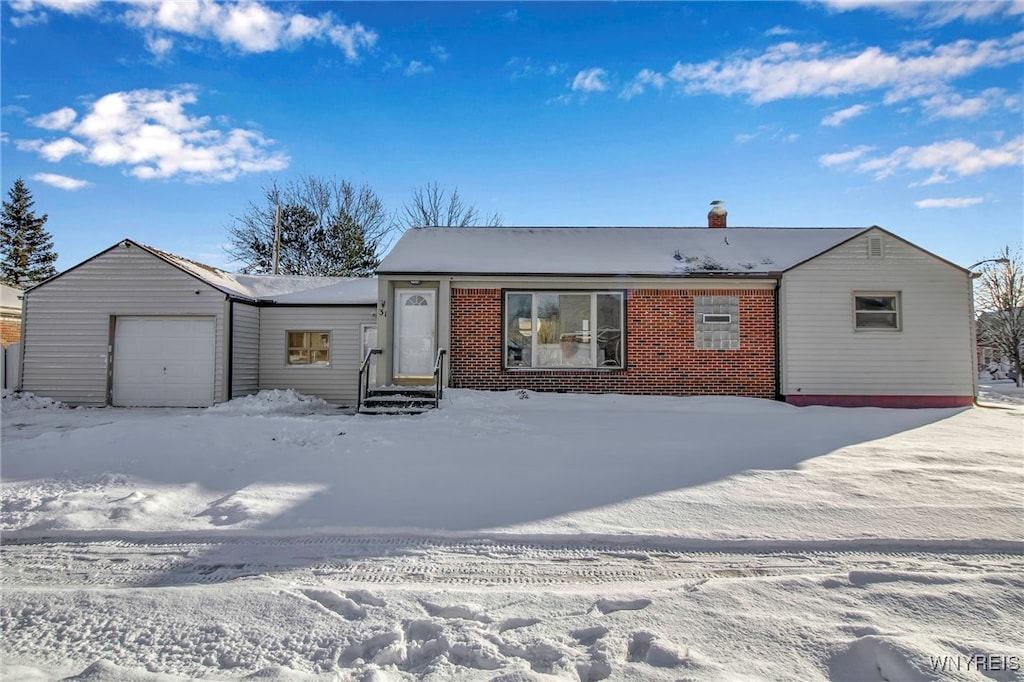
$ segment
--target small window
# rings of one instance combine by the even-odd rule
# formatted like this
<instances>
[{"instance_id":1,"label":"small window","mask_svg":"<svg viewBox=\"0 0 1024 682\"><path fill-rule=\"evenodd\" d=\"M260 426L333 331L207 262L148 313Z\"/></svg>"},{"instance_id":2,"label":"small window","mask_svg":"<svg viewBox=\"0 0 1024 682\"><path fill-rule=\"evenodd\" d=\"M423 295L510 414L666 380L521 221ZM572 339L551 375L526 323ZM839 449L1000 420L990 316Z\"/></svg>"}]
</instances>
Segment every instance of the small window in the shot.
<instances>
[{"instance_id":1,"label":"small window","mask_svg":"<svg viewBox=\"0 0 1024 682\"><path fill-rule=\"evenodd\" d=\"M330 362L330 331L288 331L287 335L288 343L288 365L327 366Z\"/></svg>"},{"instance_id":2,"label":"small window","mask_svg":"<svg viewBox=\"0 0 1024 682\"><path fill-rule=\"evenodd\" d=\"M856 330L900 330L900 298L898 292L890 293L870 293L854 294L854 321Z\"/></svg>"},{"instance_id":3,"label":"small window","mask_svg":"<svg viewBox=\"0 0 1024 682\"><path fill-rule=\"evenodd\" d=\"M736 350L740 348L739 325L739 302L737 296L698 295L694 297L694 345L697 350Z\"/></svg>"}]
</instances>

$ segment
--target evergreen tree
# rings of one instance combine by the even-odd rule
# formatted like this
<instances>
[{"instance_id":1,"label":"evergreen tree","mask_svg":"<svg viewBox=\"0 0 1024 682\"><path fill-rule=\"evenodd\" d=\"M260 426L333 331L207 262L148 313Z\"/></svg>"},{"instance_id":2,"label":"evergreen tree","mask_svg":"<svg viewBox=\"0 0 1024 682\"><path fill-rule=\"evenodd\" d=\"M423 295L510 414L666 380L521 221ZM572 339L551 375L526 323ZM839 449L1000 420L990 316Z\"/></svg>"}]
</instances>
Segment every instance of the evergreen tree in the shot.
<instances>
[{"instance_id":1,"label":"evergreen tree","mask_svg":"<svg viewBox=\"0 0 1024 682\"><path fill-rule=\"evenodd\" d=\"M54 264L58 256L54 250L52 236L43 228L49 216L37 217L32 209L34 203L31 193L19 177L9 191L7 202L3 200L2 229L0 237L0 278L7 284L24 288L35 284L57 274Z\"/></svg>"}]
</instances>

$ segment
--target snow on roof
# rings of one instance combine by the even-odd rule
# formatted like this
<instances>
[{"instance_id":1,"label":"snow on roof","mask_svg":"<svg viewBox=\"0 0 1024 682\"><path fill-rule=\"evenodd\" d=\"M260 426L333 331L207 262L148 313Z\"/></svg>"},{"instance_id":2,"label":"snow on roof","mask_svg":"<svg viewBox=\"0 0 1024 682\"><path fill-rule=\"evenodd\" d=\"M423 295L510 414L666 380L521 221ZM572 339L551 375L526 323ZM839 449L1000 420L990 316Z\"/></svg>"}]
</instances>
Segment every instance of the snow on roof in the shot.
<instances>
[{"instance_id":1,"label":"snow on roof","mask_svg":"<svg viewBox=\"0 0 1024 682\"><path fill-rule=\"evenodd\" d=\"M360 304L376 304L378 293L377 278L363 277L361 278L316 278L324 281L324 285L318 287L276 296L273 300L278 303L299 304L318 304L337 303Z\"/></svg>"},{"instance_id":2,"label":"snow on roof","mask_svg":"<svg viewBox=\"0 0 1024 682\"><path fill-rule=\"evenodd\" d=\"M377 278L330 277L287 275L255 275L232 273L187 259L146 245L138 244L143 248L214 287L230 295L255 300L298 304L313 303L358 304L375 304L377 300Z\"/></svg>"},{"instance_id":3,"label":"snow on roof","mask_svg":"<svg viewBox=\"0 0 1024 682\"><path fill-rule=\"evenodd\" d=\"M555 274L592 275L678 275L716 271L750 274L782 271L808 259L862 232L866 228L731 228L722 229L670 227L508 227L456 228L428 227L407 230L379 266L378 273Z\"/></svg>"},{"instance_id":4,"label":"snow on roof","mask_svg":"<svg viewBox=\"0 0 1024 682\"><path fill-rule=\"evenodd\" d=\"M15 308L19 309L23 306L19 298L23 293L22 289L5 284L0 285L0 307L7 308Z\"/></svg>"}]
</instances>

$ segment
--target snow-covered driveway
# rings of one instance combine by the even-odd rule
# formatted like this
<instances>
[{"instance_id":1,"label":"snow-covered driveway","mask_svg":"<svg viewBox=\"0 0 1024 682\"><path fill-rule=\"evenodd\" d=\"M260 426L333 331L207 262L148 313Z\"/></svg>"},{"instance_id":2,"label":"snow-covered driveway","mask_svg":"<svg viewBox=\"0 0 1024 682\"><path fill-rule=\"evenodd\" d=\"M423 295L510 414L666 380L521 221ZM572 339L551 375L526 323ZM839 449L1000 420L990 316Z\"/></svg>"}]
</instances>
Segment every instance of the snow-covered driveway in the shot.
<instances>
[{"instance_id":1,"label":"snow-covered driveway","mask_svg":"<svg viewBox=\"0 0 1024 682\"><path fill-rule=\"evenodd\" d=\"M341 414L293 395L266 395L204 410L31 409L42 401L4 399L0 642L3 679L53 679L80 672L84 679L481 679L910 679L1023 679L1024 543L1024 413L1016 403L993 409L901 410L802 408L746 399L550 395L452 391L442 411L418 417L378 418Z\"/></svg>"}]
</instances>

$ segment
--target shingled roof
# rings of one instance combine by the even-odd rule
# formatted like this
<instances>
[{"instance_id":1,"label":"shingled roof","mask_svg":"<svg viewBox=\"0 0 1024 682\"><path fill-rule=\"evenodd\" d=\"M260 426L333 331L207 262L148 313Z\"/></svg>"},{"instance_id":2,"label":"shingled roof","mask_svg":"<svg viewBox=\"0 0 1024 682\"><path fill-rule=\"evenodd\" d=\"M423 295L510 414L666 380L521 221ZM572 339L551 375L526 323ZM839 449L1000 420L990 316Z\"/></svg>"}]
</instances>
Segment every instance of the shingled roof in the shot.
<instances>
[{"instance_id":1,"label":"shingled roof","mask_svg":"<svg viewBox=\"0 0 1024 682\"><path fill-rule=\"evenodd\" d=\"M703 276L722 274L754 276L781 272L821 253L863 232L868 228L736 228L718 229L682 227L502 227L456 228L428 227L411 229L405 232L378 268L378 274L449 274Z\"/></svg>"}]
</instances>

